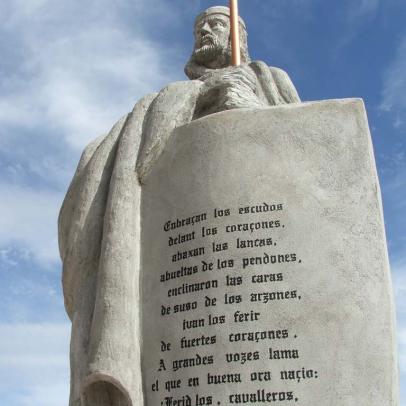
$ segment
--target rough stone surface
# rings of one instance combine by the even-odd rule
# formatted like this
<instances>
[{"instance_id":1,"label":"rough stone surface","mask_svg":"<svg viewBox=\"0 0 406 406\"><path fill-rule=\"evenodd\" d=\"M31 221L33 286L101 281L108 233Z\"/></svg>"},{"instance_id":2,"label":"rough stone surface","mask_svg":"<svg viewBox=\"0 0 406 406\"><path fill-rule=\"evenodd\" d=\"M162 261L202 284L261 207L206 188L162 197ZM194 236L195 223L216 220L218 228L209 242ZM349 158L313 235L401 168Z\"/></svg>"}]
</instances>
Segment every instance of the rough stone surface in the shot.
<instances>
[{"instance_id":1,"label":"rough stone surface","mask_svg":"<svg viewBox=\"0 0 406 406\"><path fill-rule=\"evenodd\" d=\"M268 404L397 406L397 391L393 304L379 188L366 114L361 100L347 99L268 108L224 112L203 118L175 130L160 157L144 181L141 197L141 251L142 369L146 405L175 404L166 402L190 398L191 402L212 396L212 404L234 404L246 394L250 396L246 404ZM278 336L255 341L230 339L231 334L251 333L272 331ZM240 374L241 383L208 384L208 375ZM249 248L236 248L242 240L271 239L272 245ZM251 380L261 372L270 372L271 381ZM198 388L188 385L189 379L195 377L201 379ZM182 348L182 337L196 344ZM248 231L238 230L238 224L249 224ZM266 282L257 282L260 275L270 275ZM197 284L203 289L192 292L187 289ZM293 371L294 379L288 379L283 371ZM195 267L190 275L180 267ZM165 382L170 382L177 388L165 389ZM240 319L236 312L247 313L246 319ZM240 294L241 302L228 303ZM214 228L218 232L207 236L207 230ZM268 228L255 227L267 221ZM207 305L214 297L217 305ZM158 381L159 391L152 390Z\"/></svg>"}]
</instances>

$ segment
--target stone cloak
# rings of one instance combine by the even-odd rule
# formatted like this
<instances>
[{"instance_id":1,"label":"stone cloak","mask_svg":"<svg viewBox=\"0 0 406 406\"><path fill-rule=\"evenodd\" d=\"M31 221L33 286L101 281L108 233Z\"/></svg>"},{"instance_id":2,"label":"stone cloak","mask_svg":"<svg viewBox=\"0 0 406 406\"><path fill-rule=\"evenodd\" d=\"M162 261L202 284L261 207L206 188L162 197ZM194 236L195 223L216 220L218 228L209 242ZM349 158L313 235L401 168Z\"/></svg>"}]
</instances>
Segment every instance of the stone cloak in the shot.
<instances>
[{"instance_id":1,"label":"stone cloak","mask_svg":"<svg viewBox=\"0 0 406 406\"><path fill-rule=\"evenodd\" d=\"M142 181L161 152L173 130L192 121L202 82L198 80L172 83L157 94L148 95L138 102L131 113L119 120L108 134L93 141L83 153L61 209L58 223L60 252L63 263L63 287L66 310L72 322L71 355L71 381L70 406L141 406L143 397L140 361L140 287L139 283L140 265L140 201ZM263 62L254 62L249 65L256 75L263 99L271 106L301 101L287 74L280 69L269 67Z\"/></svg>"}]
</instances>

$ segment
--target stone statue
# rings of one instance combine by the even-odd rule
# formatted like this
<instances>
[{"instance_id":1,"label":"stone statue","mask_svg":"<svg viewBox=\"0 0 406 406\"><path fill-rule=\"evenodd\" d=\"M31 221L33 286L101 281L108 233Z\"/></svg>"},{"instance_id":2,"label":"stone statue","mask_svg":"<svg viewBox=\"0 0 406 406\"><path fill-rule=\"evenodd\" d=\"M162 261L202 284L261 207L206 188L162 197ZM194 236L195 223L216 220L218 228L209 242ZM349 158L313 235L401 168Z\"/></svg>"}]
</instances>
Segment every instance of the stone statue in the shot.
<instances>
[{"instance_id":1,"label":"stone statue","mask_svg":"<svg viewBox=\"0 0 406 406\"><path fill-rule=\"evenodd\" d=\"M299 97L287 74L278 68L269 67L263 62L251 62L248 54L247 35L244 22L240 19L243 63L240 67L230 67L230 41L229 8L213 6L197 17L195 25L195 48L185 70L190 80L170 84L156 94L149 94L137 102L132 112L119 120L108 134L93 141L84 151L60 212L59 221L59 238L60 252L63 263L63 286L66 310L72 322L71 355L71 381L70 406L142 406L142 385L140 373L139 292L139 271L140 199L143 182L174 129L200 117L226 110L248 107L254 108L300 102Z\"/></svg>"},{"instance_id":2,"label":"stone statue","mask_svg":"<svg viewBox=\"0 0 406 406\"><path fill-rule=\"evenodd\" d=\"M238 67L230 67L231 53L229 9L225 7L212 7L207 10L197 17L195 24L195 45L193 53L185 68L185 72L190 79L203 82L197 102L194 118L229 109L249 107L260 107L290 103L300 102L297 92L286 72L278 68L272 67L268 68L264 63L258 61L251 63L248 50L246 26L240 17L240 38L242 61L242 65Z\"/></svg>"}]
</instances>

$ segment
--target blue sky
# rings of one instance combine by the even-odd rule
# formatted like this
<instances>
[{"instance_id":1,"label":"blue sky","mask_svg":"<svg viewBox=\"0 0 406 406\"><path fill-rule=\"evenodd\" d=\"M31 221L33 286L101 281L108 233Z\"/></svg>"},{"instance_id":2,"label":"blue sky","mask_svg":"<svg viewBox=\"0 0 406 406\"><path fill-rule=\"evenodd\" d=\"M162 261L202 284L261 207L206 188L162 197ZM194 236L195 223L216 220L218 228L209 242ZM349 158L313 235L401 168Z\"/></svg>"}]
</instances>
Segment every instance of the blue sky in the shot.
<instances>
[{"instance_id":1,"label":"blue sky","mask_svg":"<svg viewBox=\"0 0 406 406\"><path fill-rule=\"evenodd\" d=\"M108 131L114 122L131 109L138 98L147 93L158 90L168 82L185 79L183 68L192 48L192 29L194 17L208 5L227 5L225 0L1 0L0 17L0 257L0 404L7 406L62 406L67 404L69 376L68 356L69 322L64 312L61 288L61 264L58 256L56 226L58 211L82 149L90 140ZM401 391L401 406L406 406L406 178L406 1L399 0L240 0L240 11L248 26L251 57L288 71L303 100L355 97L362 97L366 103L382 189L387 235L397 306Z\"/></svg>"}]
</instances>

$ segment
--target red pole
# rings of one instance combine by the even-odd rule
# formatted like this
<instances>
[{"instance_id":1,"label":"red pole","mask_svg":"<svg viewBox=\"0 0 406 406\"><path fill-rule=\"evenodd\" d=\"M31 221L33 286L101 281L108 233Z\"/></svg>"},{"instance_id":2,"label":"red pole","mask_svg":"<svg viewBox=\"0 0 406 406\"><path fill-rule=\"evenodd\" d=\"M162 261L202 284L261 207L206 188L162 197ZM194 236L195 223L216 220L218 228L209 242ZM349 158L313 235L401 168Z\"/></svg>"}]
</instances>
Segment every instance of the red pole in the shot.
<instances>
[{"instance_id":1,"label":"red pole","mask_svg":"<svg viewBox=\"0 0 406 406\"><path fill-rule=\"evenodd\" d=\"M230 33L231 37L232 55L232 65L237 66L241 64L240 46L239 27L238 0L230 0L230 6L229 4L230 12Z\"/></svg>"}]
</instances>

